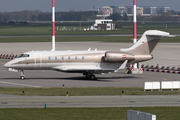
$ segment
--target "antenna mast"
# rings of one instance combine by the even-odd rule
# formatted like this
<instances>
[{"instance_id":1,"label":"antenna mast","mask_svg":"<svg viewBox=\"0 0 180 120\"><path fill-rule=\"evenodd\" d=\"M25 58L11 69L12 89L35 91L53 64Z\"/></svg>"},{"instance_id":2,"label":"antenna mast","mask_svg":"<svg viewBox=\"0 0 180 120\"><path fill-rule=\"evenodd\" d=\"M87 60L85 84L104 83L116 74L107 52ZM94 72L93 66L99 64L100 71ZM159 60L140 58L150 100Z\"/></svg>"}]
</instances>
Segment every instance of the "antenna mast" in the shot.
<instances>
[{"instance_id":1,"label":"antenna mast","mask_svg":"<svg viewBox=\"0 0 180 120\"><path fill-rule=\"evenodd\" d=\"M52 50L50 51L55 51L55 0L52 0Z\"/></svg>"}]
</instances>

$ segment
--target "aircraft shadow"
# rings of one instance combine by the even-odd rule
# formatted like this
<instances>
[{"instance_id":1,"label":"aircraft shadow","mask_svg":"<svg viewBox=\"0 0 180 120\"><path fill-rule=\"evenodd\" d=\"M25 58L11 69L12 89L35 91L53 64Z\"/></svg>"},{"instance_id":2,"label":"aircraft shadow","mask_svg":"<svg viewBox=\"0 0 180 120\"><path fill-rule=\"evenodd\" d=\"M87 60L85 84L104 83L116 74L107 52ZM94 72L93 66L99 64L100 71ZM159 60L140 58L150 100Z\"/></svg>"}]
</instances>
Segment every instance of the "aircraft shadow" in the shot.
<instances>
[{"instance_id":1,"label":"aircraft shadow","mask_svg":"<svg viewBox=\"0 0 180 120\"><path fill-rule=\"evenodd\" d=\"M118 76L120 77L116 76L118 77L98 77L98 79L112 79L110 80L114 79L118 79L120 80L123 79L131 79L138 78L140 77L128 76Z\"/></svg>"},{"instance_id":2,"label":"aircraft shadow","mask_svg":"<svg viewBox=\"0 0 180 120\"><path fill-rule=\"evenodd\" d=\"M84 77L78 77L64 78L28 78L30 77L27 78L24 80L21 81L32 80L60 80L58 81L67 80L65 81L70 80L84 81L102 81L107 82L110 80L104 80L100 79L102 80L98 79L93 80L87 79ZM7 80L19 80L21 79L15 78L0 78L0 79Z\"/></svg>"},{"instance_id":3,"label":"aircraft shadow","mask_svg":"<svg viewBox=\"0 0 180 120\"><path fill-rule=\"evenodd\" d=\"M59 78L46 78L48 77L44 78L29 78L29 77L22 81L29 80L62 80L60 81L65 80L71 80L86 81L93 81L108 82L113 82L110 80L115 80L115 79L119 80L124 79L131 79L138 78L140 77L128 76L118 76L120 77L116 76L118 77L96 77L98 78L94 80L88 79L87 79L84 77L73 77L61 78L57 77ZM0 79L9 80L21 80L18 78L0 78Z\"/></svg>"}]
</instances>

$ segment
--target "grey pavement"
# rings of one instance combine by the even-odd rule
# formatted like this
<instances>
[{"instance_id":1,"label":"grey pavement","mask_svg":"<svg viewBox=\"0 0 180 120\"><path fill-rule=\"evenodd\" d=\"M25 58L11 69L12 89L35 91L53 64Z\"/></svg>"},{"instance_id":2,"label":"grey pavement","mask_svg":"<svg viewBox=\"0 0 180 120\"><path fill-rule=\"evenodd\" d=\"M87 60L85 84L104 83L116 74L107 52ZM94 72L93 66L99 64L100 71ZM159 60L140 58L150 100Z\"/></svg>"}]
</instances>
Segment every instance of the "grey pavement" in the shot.
<instances>
[{"instance_id":1,"label":"grey pavement","mask_svg":"<svg viewBox=\"0 0 180 120\"><path fill-rule=\"evenodd\" d=\"M174 106L179 107L180 105L180 95L158 95L136 96L128 96L124 95L114 96L14 96L8 95L10 96L3 96L1 93L0 96L0 108L41 108L45 107L45 102L47 106L47 108L54 107L52 108L61 107L96 107L94 108L101 107L140 107L165 106Z\"/></svg>"}]
</instances>

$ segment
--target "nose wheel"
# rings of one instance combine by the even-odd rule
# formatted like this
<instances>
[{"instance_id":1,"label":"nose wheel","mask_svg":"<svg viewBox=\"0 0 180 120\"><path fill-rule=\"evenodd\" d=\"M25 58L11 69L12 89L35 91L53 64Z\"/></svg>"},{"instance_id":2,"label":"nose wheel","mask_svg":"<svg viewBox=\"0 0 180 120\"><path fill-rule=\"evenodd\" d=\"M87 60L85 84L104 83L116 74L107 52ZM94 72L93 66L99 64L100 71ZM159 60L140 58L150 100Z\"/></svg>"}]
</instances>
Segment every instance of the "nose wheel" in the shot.
<instances>
[{"instance_id":1,"label":"nose wheel","mask_svg":"<svg viewBox=\"0 0 180 120\"><path fill-rule=\"evenodd\" d=\"M20 73L21 75L19 79L22 80L26 79L25 78L25 75L23 70L21 70Z\"/></svg>"},{"instance_id":2,"label":"nose wheel","mask_svg":"<svg viewBox=\"0 0 180 120\"><path fill-rule=\"evenodd\" d=\"M20 80L24 80L25 78L25 76L20 76Z\"/></svg>"}]
</instances>

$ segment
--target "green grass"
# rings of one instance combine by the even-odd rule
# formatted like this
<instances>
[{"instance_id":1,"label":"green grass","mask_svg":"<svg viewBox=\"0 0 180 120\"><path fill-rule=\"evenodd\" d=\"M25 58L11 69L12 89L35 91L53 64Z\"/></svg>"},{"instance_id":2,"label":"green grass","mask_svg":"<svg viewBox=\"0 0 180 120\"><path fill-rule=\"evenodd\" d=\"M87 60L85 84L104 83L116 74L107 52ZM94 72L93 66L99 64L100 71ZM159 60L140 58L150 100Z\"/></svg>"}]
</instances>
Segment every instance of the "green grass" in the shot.
<instances>
[{"instance_id":1,"label":"green grass","mask_svg":"<svg viewBox=\"0 0 180 120\"><path fill-rule=\"evenodd\" d=\"M77 42L92 41L109 42L128 42L132 43L132 41L130 36L110 36L112 37L106 36L89 36L85 37L83 36L81 37L56 37L56 42ZM3 37L5 38L0 38L0 42L4 43L7 42L51 42L52 37ZM180 36L176 36L178 37L164 37L159 41L162 43L171 43L175 42L176 43L180 42Z\"/></svg>"},{"instance_id":2,"label":"green grass","mask_svg":"<svg viewBox=\"0 0 180 120\"><path fill-rule=\"evenodd\" d=\"M51 35L52 33L52 27L50 26L14 26L11 26L7 27L0 27L0 36L15 36L36 35ZM101 30L99 31L84 31L83 29L88 27L84 27L80 28L83 30L68 30L62 31L63 26L55 26L59 28L59 29L60 30L56 31L56 35L98 35L115 34L133 34L133 25L124 25L122 29L120 30L105 31ZM137 25L137 33L140 34L144 33L146 30L157 29L155 30L160 30L164 31L169 32L172 34L179 34L180 29L180 25L169 25L167 30L164 25L155 25L151 24L153 25ZM68 29L74 29L74 26L69 27L65 26ZM77 29L80 29L78 28L80 27L76 26Z\"/></svg>"},{"instance_id":3,"label":"green grass","mask_svg":"<svg viewBox=\"0 0 180 120\"><path fill-rule=\"evenodd\" d=\"M125 37L127 36L120 37L116 36L112 37L98 36L93 37L87 36L89 37L56 37L56 42L74 42L81 41L79 42L88 41L94 41L109 42L132 42L131 37ZM0 38L0 42L51 42L51 39L53 38L49 37L6 37L4 38Z\"/></svg>"},{"instance_id":4,"label":"green grass","mask_svg":"<svg viewBox=\"0 0 180 120\"><path fill-rule=\"evenodd\" d=\"M50 26L46 26L42 27L44 26L34 27L30 26L18 27L20 26L15 27L9 26L11 27L0 27L0 36L10 36L23 35L21 36L26 35L50 35L51 33L52 28Z\"/></svg>"},{"instance_id":5,"label":"green grass","mask_svg":"<svg viewBox=\"0 0 180 120\"><path fill-rule=\"evenodd\" d=\"M0 90L0 93L3 94L23 95L38 96L65 96L67 91L69 94L69 96L82 96L99 95L121 95L123 90L125 95L165 95L176 94L180 94L180 91L178 90L170 91L172 90L154 91L143 91L143 88L139 87L84 87L86 88L81 87L75 88L77 87L69 88L3 88L1 86ZM24 91L24 93L21 92Z\"/></svg>"},{"instance_id":6,"label":"green grass","mask_svg":"<svg viewBox=\"0 0 180 120\"><path fill-rule=\"evenodd\" d=\"M179 120L180 116L179 111L180 113L180 107L127 107L125 108L47 108L47 110L45 110L42 108L36 108L38 109L32 108L1 108L0 111L0 120L20 120L18 119L25 120L71 120L126 120L126 114L127 110L133 110L145 112L155 114L157 120Z\"/></svg>"},{"instance_id":7,"label":"green grass","mask_svg":"<svg viewBox=\"0 0 180 120\"><path fill-rule=\"evenodd\" d=\"M175 36L177 37L163 37L160 41L160 43L179 43L180 41L180 36Z\"/></svg>"},{"instance_id":8,"label":"green grass","mask_svg":"<svg viewBox=\"0 0 180 120\"><path fill-rule=\"evenodd\" d=\"M6 26L8 27L3 26L5 27L0 27L0 36L18 36L37 35L50 35L52 34L52 30L51 26ZM84 41L92 41L111 42L132 42L131 37L129 36L112 36L108 37L106 36L83 36L79 37L79 36L76 37L72 36L74 37L68 36L70 37L56 37L56 42L61 42ZM78 30L74 31L70 30L66 31L56 31L56 35L94 35L121 34L133 34L133 26L129 24L128 25L124 25L122 29L121 30L103 31L80 31ZM179 34L180 28L180 27L179 23L175 24L169 23L171 25L168 25L168 29L165 29L165 23L148 23L144 25L143 25L139 23L137 26L137 33L140 34L144 33L147 30L152 29L156 29L164 31L169 32L172 34ZM1 37L0 40L0 42L51 42L51 37L5 37ZM173 38L164 37L160 42L180 42L180 36ZM77 29L80 27L76 26L65 26L67 29L73 29L76 27ZM64 27L64 26L58 26L60 30L61 29ZM83 26L82 29L84 29Z\"/></svg>"}]
</instances>

